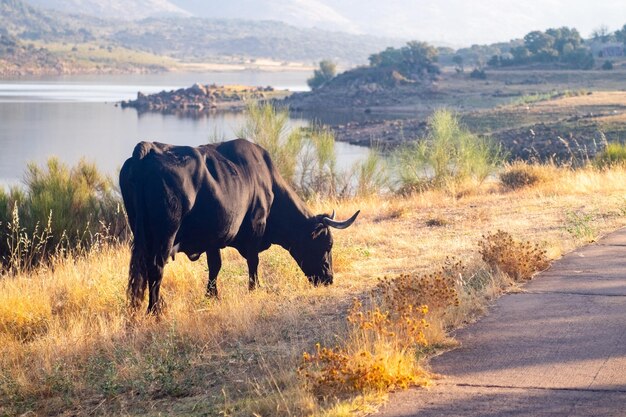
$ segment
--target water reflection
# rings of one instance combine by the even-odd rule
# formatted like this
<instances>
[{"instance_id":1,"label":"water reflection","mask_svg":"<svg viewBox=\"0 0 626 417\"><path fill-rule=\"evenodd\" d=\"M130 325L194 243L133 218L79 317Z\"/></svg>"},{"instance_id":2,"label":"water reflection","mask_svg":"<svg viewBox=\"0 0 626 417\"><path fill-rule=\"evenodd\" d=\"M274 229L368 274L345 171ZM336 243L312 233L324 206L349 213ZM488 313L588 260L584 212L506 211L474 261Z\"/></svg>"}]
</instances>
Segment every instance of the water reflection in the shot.
<instances>
[{"instance_id":1,"label":"water reflection","mask_svg":"<svg viewBox=\"0 0 626 417\"><path fill-rule=\"evenodd\" d=\"M209 142L214 138L227 139L236 137L244 122L244 115L240 113L213 113L193 118L155 113L138 114L135 109L123 109L107 103L57 103L23 102L19 103L0 103L0 141L2 148L0 155L0 183L16 183L22 176L28 162L44 163L49 156L58 156L62 161L73 164L83 157L96 162L101 169L110 174L115 174L125 159L130 155L135 144L141 140L158 141L175 144L197 145ZM343 143L337 143L338 165L348 166L367 155L368 149ZM304 126L308 124L306 120L294 117L290 119L291 126Z\"/></svg>"},{"instance_id":2,"label":"water reflection","mask_svg":"<svg viewBox=\"0 0 626 417\"><path fill-rule=\"evenodd\" d=\"M247 71L229 73L125 75L68 77L47 77L25 80L0 82L0 143L2 147L0 154L0 183L9 185L20 181L28 162L43 163L51 156L56 156L66 163L74 164L82 157L95 162L105 172L114 175L138 141L147 140L176 144L197 145L216 139L228 139L236 137L244 122L244 114L224 112L198 114L195 118L183 115L152 113L139 114L132 108L123 109L112 103L136 97L137 91L150 93L190 86L195 82L223 84L270 85L275 88L306 89L307 74L302 72L284 73L267 73ZM367 155L368 149L342 143L337 143L338 164L346 168ZM305 126L309 123L303 115L292 115L289 122L293 126Z\"/></svg>"}]
</instances>

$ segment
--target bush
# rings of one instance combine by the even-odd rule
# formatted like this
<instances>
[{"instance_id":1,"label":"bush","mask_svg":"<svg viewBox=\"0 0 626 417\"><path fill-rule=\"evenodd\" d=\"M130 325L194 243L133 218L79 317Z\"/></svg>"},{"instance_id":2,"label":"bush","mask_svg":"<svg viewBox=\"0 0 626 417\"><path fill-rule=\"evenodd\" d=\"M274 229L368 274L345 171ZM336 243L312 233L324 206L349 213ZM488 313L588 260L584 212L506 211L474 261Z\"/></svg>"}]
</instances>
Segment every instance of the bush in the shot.
<instances>
[{"instance_id":1,"label":"bush","mask_svg":"<svg viewBox=\"0 0 626 417\"><path fill-rule=\"evenodd\" d=\"M25 177L25 189L13 188L7 193L0 189L0 259L3 266L14 271L34 266L49 256L68 251L87 249L105 239L122 237L126 231L126 221L119 196L111 179L102 175L95 166L82 160L75 166L71 168L52 157L44 168L29 163Z\"/></svg>"},{"instance_id":2,"label":"bush","mask_svg":"<svg viewBox=\"0 0 626 417\"><path fill-rule=\"evenodd\" d=\"M268 151L276 167L286 181L295 186L295 179L298 157L303 147L303 135L299 129L289 129L289 112L285 110L279 110L270 104L264 104L260 105L254 102L250 102L247 107L247 117L244 125L238 133L238 137L251 139Z\"/></svg>"},{"instance_id":3,"label":"bush","mask_svg":"<svg viewBox=\"0 0 626 417\"><path fill-rule=\"evenodd\" d=\"M305 130L301 130L304 139L303 146L298 157L298 168L297 168L299 179L297 184L297 188L302 196L306 198L310 198L316 196L335 196L337 193L337 178L335 144L335 138L333 133L326 128L320 127L316 127Z\"/></svg>"},{"instance_id":4,"label":"bush","mask_svg":"<svg viewBox=\"0 0 626 417\"><path fill-rule=\"evenodd\" d=\"M604 168L613 166L618 165L623 165L626 161L626 145L621 143L609 143L604 150L596 155L594 161L594 165L600 168Z\"/></svg>"},{"instance_id":5,"label":"bush","mask_svg":"<svg viewBox=\"0 0 626 417\"><path fill-rule=\"evenodd\" d=\"M355 299L347 318L351 332L348 345L329 348L317 344L315 353L304 352L300 372L304 377L310 390L319 398L340 397L354 393L383 392L398 388L406 388L413 385L425 385L428 380L428 374L419 367L415 359L414 348L428 345L423 332L428 326L426 319L429 310L426 306L416 307L409 306L401 312L394 314L382 311L378 308L364 309L361 302Z\"/></svg>"},{"instance_id":6,"label":"bush","mask_svg":"<svg viewBox=\"0 0 626 417\"><path fill-rule=\"evenodd\" d=\"M499 174L499 180L503 188L507 190L515 190L535 185L549 181L555 174L554 167L535 165L519 161L511 164L505 167L504 171Z\"/></svg>"},{"instance_id":7,"label":"bush","mask_svg":"<svg viewBox=\"0 0 626 417\"><path fill-rule=\"evenodd\" d=\"M605 60L601 68L604 70L613 70L614 66L613 67L613 62L609 60Z\"/></svg>"},{"instance_id":8,"label":"bush","mask_svg":"<svg viewBox=\"0 0 626 417\"><path fill-rule=\"evenodd\" d=\"M275 165L285 180L305 199L324 197L345 197L358 194L365 195L376 193L384 189L387 184L386 169L379 154L373 149L364 162L357 163L349 170L339 172L336 166L335 137L332 131L325 127L314 126L309 128L289 128L289 114L287 110L278 110L270 104L262 104L250 103L248 107L246 123L239 133L239 137L246 137L256 142L268 151Z\"/></svg>"},{"instance_id":9,"label":"bush","mask_svg":"<svg viewBox=\"0 0 626 417\"><path fill-rule=\"evenodd\" d=\"M314 74L312 78L307 79L307 83L310 88L314 90L322 86L329 81L335 77L336 73L336 64L329 60L324 60L319 63L319 69L314 70Z\"/></svg>"},{"instance_id":10,"label":"bush","mask_svg":"<svg viewBox=\"0 0 626 417\"><path fill-rule=\"evenodd\" d=\"M398 176L401 185L400 190L422 189L431 187L440 188L448 186L456 186L469 179L480 183L490 174L501 161L500 149L493 145L490 140L476 136L460 125L458 118L448 110L436 110L429 120L430 133L428 137L423 140L406 146L398 150L395 155L397 162Z\"/></svg>"},{"instance_id":11,"label":"bush","mask_svg":"<svg viewBox=\"0 0 626 417\"><path fill-rule=\"evenodd\" d=\"M483 240L479 242L479 251L484 261L495 271L501 271L516 281L530 280L534 274L549 267L549 261L546 255L546 251L541 249L539 245L528 242L520 242L514 239L509 233L499 230L497 232L483 236Z\"/></svg>"},{"instance_id":12,"label":"bush","mask_svg":"<svg viewBox=\"0 0 626 417\"><path fill-rule=\"evenodd\" d=\"M472 70L470 74L470 78L475 79L484 80L488 77L483 69L475 68L476 69Z\"/></svg>"},{"instance_id":13,"label":"bush","mask_svg":"<svg viewBox=\"0 0 626 417\"><path fill-rule=\"evenodd\" d=\"M314 353L304 353L300 370L313 393L318 397L340 396L344 394L384 391L416 385L424 385L428 380L429 374L420 368L417 358L430 344L429 335L431 323L428 319L434 315L436 320L442 317L450 307L460 305L456 286L461 274L466 269L461 263L449 259L441 269L430 275L404 274L392 279L385 278L372 293L377 300L369 308L365 308L360 300L355 299L347 318L350 328L349 338L344 345L331 348L317 345ZM440 319L436 324L443 326Z\"/></svg>"},{"instance_id":14,"label":"bush","mask_svg":"<svg viewBox=\"0 0 626 417\"><path fill-rule=\"evenodd\" d=\"M359 196L367 196L381 193L383 191L388 189L389 183L388 171L379 151L375 149L370 149L367 157L363 162L355 164L353 170L356 176L355 185L355 194Z\"/></svg>"}]
</instances>

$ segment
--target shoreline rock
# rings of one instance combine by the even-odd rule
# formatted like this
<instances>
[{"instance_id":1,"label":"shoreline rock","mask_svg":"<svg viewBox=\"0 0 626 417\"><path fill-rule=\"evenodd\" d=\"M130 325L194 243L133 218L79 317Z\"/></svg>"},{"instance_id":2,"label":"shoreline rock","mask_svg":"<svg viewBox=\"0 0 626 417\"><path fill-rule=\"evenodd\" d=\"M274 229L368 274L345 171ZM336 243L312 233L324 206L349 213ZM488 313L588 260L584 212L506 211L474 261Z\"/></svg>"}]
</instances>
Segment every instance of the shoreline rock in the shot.
<instances>
[{"instance_id":1,"label":"shoreline rock","mask_svg":"<svg viewBox=\"0 0 626 417\"><path fill-rule=\"evenodd\" d=\"M220 110L231 111L241 111L249 100L258 101L264 101L286 96L291 93L287 90L275 90L272 86L262 87L238 86L221 86L214 84L205 84L195 83L192 87L166 91L148 95L138 92L137 99L119 102L122 108L134 108L141 112L161 112L165 113L182 112L196 113Z\"/></svg>"}]
</instances>

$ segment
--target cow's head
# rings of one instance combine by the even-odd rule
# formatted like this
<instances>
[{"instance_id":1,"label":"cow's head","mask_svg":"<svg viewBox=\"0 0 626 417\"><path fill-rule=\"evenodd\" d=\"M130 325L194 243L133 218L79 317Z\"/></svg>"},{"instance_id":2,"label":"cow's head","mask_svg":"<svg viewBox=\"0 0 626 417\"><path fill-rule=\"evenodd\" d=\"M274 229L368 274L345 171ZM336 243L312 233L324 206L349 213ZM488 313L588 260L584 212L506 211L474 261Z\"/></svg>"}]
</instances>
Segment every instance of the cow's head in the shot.
<instances>
[{"instance_id":1,"label":"cow's head","mask_svg":"<svg viewBox=\"0 0 626 417\"><path fill-rule=\"evenodd\" d=\"M299 245L292 250L292 254L311 283L315 285L323 284L328 285L333 283L333 276L332 249L333 241L330 228L344 229L350 226L355 220L360 212L359 210L350 218L344 221L338 221L334 220L334 210L332 215L318 215L310 218L308 228Z\"/></svg>"}]
</instances>

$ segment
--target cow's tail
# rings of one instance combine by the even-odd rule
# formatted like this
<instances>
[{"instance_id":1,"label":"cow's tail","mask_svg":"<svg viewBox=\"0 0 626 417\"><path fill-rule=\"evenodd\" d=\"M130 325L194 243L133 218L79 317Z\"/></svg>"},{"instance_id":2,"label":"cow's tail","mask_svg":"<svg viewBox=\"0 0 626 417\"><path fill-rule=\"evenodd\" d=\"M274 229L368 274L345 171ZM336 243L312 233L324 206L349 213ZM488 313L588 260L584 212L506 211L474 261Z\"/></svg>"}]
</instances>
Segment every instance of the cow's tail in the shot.
<instances>
[{"instance_id":1,"label":"cow's tail","mask_svg":"<svg viewBox=\"0 0 626 417\"><path fill-rule=\"evenodd\" d=\"M134 208L133 242L131 249L131 254L129 270L129 280L127 290L127 296L129 300L131 309L135 311L140 307L144 298L148 280L148 267L147 260L148 242L146 238L145 223L145 209L143 191L143 184L136 184L131 168L131 181L133 184L133 191L130 199ZM133 166L134 168L145 155L145 143L143 142L136 146L133 156Z\"/></svg>"}]
</instances>

